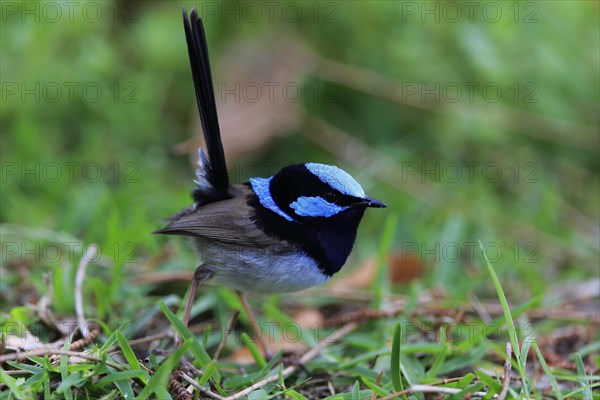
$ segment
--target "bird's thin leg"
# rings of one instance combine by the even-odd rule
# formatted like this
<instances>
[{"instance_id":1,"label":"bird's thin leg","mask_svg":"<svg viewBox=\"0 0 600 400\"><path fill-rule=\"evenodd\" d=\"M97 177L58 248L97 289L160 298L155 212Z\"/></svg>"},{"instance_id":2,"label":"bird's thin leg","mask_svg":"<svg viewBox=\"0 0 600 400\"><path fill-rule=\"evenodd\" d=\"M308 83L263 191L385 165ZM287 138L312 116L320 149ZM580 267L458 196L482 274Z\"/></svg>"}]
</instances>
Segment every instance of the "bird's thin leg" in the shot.
<instances>
[{"instance_id":1,"label":"bird's thin leg","mask_svg":"<svg viewBox=\"0 0 600 400\"><path fill-rule=\"evenodd\" d=\"M186 327L189 325L189 321L192 307L195 299L195 297L199 283L196 279L193 279L190 286L188 299L187 299L184 316L183 318L183 322Z\"/></svg>"},{"instance_id":2,"label":"bird's thin leg","mask_svg":"<svg viewBox=\"0 0 600 400\"><path fill-rule=\"evenodd\" d=\"M186 304L183 320L184 325L187 327L189 323L191 312L191 310L195 300L196 293L200 283L209 280L212 276L212 271L208 268L207 268L206 264L201 264L203 265L198 266L193 275L193 278L190 286L188 298ZM178 347L180 346L183 339L181 336L178 336L175 342L175 346Z\"/></svg>"},{"instance_id":3,"label":"bird's thin leg","mask_svg":"<svg viewBox=\"0 0 600 400\"><path fill-rule=\"evenodd\" d=\"M259 326L256 318L244 294L240 291L236 291L237 294L247 315L249 319L251 324L256 327L260 346L262 347L263 355L268 361L272 356L267 345L267 341L263 335Z\"/></svg>"}]
</instances>

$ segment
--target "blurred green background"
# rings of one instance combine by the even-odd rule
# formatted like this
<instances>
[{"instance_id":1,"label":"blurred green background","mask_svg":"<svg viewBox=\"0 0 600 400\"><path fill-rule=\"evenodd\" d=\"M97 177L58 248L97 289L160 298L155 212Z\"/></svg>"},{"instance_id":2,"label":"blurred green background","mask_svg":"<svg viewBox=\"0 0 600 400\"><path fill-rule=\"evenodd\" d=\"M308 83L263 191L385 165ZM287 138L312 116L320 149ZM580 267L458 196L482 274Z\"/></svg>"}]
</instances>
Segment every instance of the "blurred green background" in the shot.
<instances>
[{"instance_id":1,"label":"blurred green background","mask_svg":"<svg viewBox=\"0 0 600 400\"><path fill-rule=\"evenodd\" d=\"M181 19L181 6L197 7L205 21L224 143L233 181L244 181L254 175L267 176L286 164L309 161L338 164L358 179L369 194L388 203L387 210L366 213L354 253L342 274L350 274L377 251L387 217L398 215L393 244L395 269L415 264L420 284L464 300L466 292L494 294L475 242L482 240L512 302L521 302L566 283L598 278L599 244L599 3L578 1L469 3L419 2L274 2L268 3L138 2L2 2L1 63L1 137L2 181L0 217L3 237L2 306L18 303L18 276L9 273L12 259L33 263L32 286L43 289L42 272L64 268L69 249L56 261L47 243L98 243L106 267L91 272L90 285L100 291L94 280L109 282L113 298L127 303L117 313L133 312L141 300L129 297L142 289L129 282L152 271L193 271L196 261L181 239L152 236L165 217L190 204L195 151L201 136Z\"/></svg>"}]
</instances>

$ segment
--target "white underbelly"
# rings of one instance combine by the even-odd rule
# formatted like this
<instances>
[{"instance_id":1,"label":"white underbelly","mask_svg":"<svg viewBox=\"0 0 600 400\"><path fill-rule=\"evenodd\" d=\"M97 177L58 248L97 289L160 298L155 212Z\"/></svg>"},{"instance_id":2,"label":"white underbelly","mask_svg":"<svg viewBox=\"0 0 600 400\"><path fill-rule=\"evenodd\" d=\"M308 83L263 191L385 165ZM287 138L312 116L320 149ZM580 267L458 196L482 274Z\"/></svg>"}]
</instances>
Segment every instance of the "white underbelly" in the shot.
<instances>
[{"instance_id":1,"label":"white underbelly","mask_svg":"<svg viewBox=\"0 0 600 400\"><path fill-rule=\"evenodd\" d=\"M209 265L214 274L212 282L245 292L276 293L282 293L300 291L326 282L330 278L323 273L312 258L303 253L288 251L277 253L263 249L254 249L246 247L210 245L196 246L203 249L199 252L204 262Z\"/></svg>"}]
</instances>

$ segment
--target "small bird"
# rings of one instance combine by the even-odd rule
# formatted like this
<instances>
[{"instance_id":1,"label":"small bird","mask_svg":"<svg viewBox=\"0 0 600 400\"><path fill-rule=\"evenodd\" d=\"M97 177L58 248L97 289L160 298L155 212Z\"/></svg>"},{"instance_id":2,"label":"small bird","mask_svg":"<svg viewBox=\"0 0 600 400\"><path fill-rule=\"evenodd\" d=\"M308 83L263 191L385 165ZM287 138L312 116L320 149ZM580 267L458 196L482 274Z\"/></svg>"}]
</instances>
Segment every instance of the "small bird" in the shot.
<instances>
[{"instance_id":1,"label":"small bird","mask_svg":"<svg viewBox=\"0 0 600 400\"><path fill-rule=\"evenodd\" d=\"M255 177L245 183L230 185L219 128L206 40L203 24L194 8L189 16L183 8L183 21L195 90L208 156L200 149L192 205L169 218L170 224L154 233L188 236L202 263L195 271L183 321L187 325L198 284L209 281L235 289L238 293L250 318L254 319L241 292L279 293L299 291L325 282L342 268L354 244L359 223L366 209L387 207L383 202L368 197L359 183L343 170L335 166L311 162L286 166L274 175L267 178Z\"/></svg>"}]
</instances>

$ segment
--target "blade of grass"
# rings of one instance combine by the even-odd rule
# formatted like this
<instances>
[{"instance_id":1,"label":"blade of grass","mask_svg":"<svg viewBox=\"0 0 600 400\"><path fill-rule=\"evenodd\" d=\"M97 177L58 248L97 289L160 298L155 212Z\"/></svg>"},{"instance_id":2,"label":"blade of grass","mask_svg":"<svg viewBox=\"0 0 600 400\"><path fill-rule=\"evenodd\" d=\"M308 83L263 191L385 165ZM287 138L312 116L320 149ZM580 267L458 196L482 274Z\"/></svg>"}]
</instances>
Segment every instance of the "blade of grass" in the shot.
<instances>
[{"instance_id":1,"label":"blade of grass","mask_svg":"<svg viewBox=\"0 0 600 400\"><path fill-rule=\"evenodd\" d=\"M585 391L590 391L591 393L591 389L593 389L597 387L600 387L600 382L597 382L592 384L583 386L582 387L575 390L564 395L564 398L570 399L574 397L574 395L578 394Z\"/></svg>"},{"instance_id":2,"label":"blade of grass","mask_svg":"<svg viewBox=\"0 0 600 400\"><path fill-rule=\"evenodd\" d=\"M33 375L25 381L25 386L30 388L34 394L35 393L39 393L40 389L44 383L44 381L47 375L47 371L44 371Z\"/></svg>"},{"instance_id":3,"label":"blade of grass","mask_svg":"<svg viewBox=\"0 0 600 400\"><path fill-rule=\"evenodd\" d=\"M226 378L223 382L223 387L227 390L233 390L237 388L249 386L254 382L258 380L260 376L260 372L254 372L252 373L239 374Z\"/></svg>"},{"instance_id":4,"label":"blade of grass","mask_svg":"<svg viewBox=\"0 0 600 400\"><path fill-rule=\"evenodd\" d=\"M403 391L404 387L402 381L402 375L400 365L401 344L402 338L402 325L399 321L395 327L392 345L390 370L391 372L391 378L393 385L395 392ZM402 397L406 400L406 395Z\"/></svg>"},{"instance_id":5,"label":"blade of grass","mask_svg":"<svg viewBox=\"0 0 600 400\"><path fill-rule=\"evenodd\" d=\"M131 381L115 381L114 383L117 388L118 391L120 391L123 399L135 399L135 393L133 393L133 389L131 386ZM112 397L116 397L114 394ZM108 396L107 396L107 398L112 398Z\"/></svg>"},{"instance_id":6,"label":"blade of grass","mask_svg":"<svg viewBox=\"0 0 600 400\"><path fill-rule=\"evenodd\" d=\"M216 370L217 364L215 361L211 361L213 362L209 363L204 372L204 374L200 379L198 383L202 386L211 378Z\"/></svg>"},{"instance_id":7,"label":"blade of grass","mask_svg":"<svg viewBox=\"0 0 600 400\"><path fill-rule=\"evenodd\" d=\"M310 381L310 377L302 380L296 381L294 385L290 387L286 387L283 377L279 374L280 379L279 381L279 385L282 389L282 390L270 393L268 399L279 399L282 395L286 395L291 392L292 393L297 393L301 400L309 400L294 390L299 387L301 387L309 381ZM289 397L295 398L293 394ZM281 367L279 367L279 371L282 371Z\"/></svg>"},{"instance_id":8,"label":"blade of grass","mask_svg":"<svg viewBox=\"0 0 600 400\"><path fill-rule=\"evenodd\" d=\"M157 398L169 398L168 392L166 390L167 385L170 374L186 351L193 344L194 339L190 338L185 340L180 347L165 360L160 366L156 372L149 380L147 384L137 398L137 400L144 400L150 397L151 393L156 393Z\"/></svg>"},{"instance_id":9,"label":"blade of grass","mask_svg":"<svg viewBox=\"0 0 600 400\"><path fill-rule=\"evenodd\" d=\"M293 389L287 389L289 390L285 391L285 394L294 400L308 400L308 399L298 392Z\"/></svg>"},{"instance_id":10,"label":"blade of grass","mask_svg":"<svg viewBox=\"0 0 600 400\"><path fill-rule=\"evenodd\" d=\"M105 343L98 349L98 353L103 354L104 354L108 351L107 350L111 348L117 344L116 331L120 330L119 326L108 338L107 338Z\"/></svg>"},{"instance_id":11,"label":"blade of grass","mask_svg":"<svg viewBox=\"0 0 600 400\"><path fill-rule=\"evenodd\" d=\"M260 351L254 343L250 338L246 332L243 332L241 336L246 346L250 352L257 366L262 369L266 366L266 362Z\"/></svg>"},{"instance_id":12,"label":"blade of grass","mask_svg":"<svg viewBox=\"0 0 600 400\"><path fill-rule=\"evenodd\" d=\"M456 386L461 389L463 389L467 387L475 378L476 377L473 373L469 373L467 374L457 382Z\"/></svg>"},{"instance_id":13,"label":"blade of grass","mask_svg":"<svg viewBox=\"0 0 600 400\"><path fill-rule=\"evenodd\" d=\"M554 390L554 394L559 400L563 398L554 375L548 366L537 344L538 343L533 342L532 345L536 354L545 373L550 381L550 383Z\"/></svg>"},{"instance_id":14,"label":"blade of grass","mask_svg":"<svg viewBox=\"0 0 600 400\"><path fill-rule=\"evenodd\" d=\"M533 336L527 336L523 341L523 345L520 352L520 360L517 365L516 368L519 374L525 379L526 379L525 371L527 371L527 366L526 368L528 355L531 346L537 339Z\"/></svg>"},{"instance_id":15,"label":"blade of grass","mask_svg":"<svg viewBox=\"0 0 600 400\"><path fill-rule=\"evenodd\" d=\"M449 398L453 400L456 399L456 400L463 399L470 397L469 394L474 393L480 391L484 388L485 384L482 382L480 382L466 388L461 391L454 394Z\"/></svg>"},{"instance_id":16,"label":"blade of grass","mask_svg":"<svg viewBox=\"0 0 600 400\"><path fill-rule=\"evenodd\" d=\"M353 386L352 391L352 400L359 400L361 399L360 394L360 387L359 382L360 381L356 380Z\"/></svg>"},{"instance_id":17,"label":"blade of grass","mask_svg":"<svg viewBox=\"0 0 600 400\"><path fill-rule=\"evenodd\" d=\"M61 384L68 380L69 376L68 369L68 356L64 354L60 356L59 362L61 379L62 383ZM68 351L70 347L71 337L69 336L65 342L63 346L63 351ZM69 390L65 390L64 395L66 400L73 400L73 393Z\"/></svg>"},{"instance_id":18,"label":"blade of grass","mask_svg":"<svg viewBox=\"0 0 600 400\"><path fill-rule=\"evenodd\" d=\"M504 316L508 329L509 336L513 350L519 369L521 365L520 356L520 348L517 333L508 303L502 287L493 267L488 258L482 243L479 239L479 245L489 273L491 277L501 304ZM525 377L525 371L519 371L523 387L522 390L524 395L527 396L529 392L526 378Z\"/></svg>"},{"instance_id":19,"label":"blade of grass","mask_svg":"<svg viewBox=\"0 0 600 400\"><path fill-rule=\"evenodd\" d=\"M442 365L438 371L438 375L442 376L451 372L459 370L462 368L468 367L475 364L484 357L488 350L488 344L481 344L479 346L469 350L468 353L449 359Z\"/></svg>"},{"instance_id":20,"label":"blade of grass","mask_svg":"<svg viewBox=\"0 0 600 400\"><path fill-rule=\"evenodd\" d=\"M192 343L190 346L190 350L199 361L202 367L211 362L212 360L204 348L189 329L163 302L160 302L160 307L163 312L169 321L173 326L179 335L185 340L192 339ZM220 380L218 372L215 372L215 379Z\"/></svg>"},{"instance_id":21,"label":"blade of grass","mask_svg":"<svg viewBox=\"0 0 600 400\"><path fill-rule=\"evenodd\" d=\"M365 386L366 386L373 391L376 395L380 397L384 397L389 395L392 393L391 392L383 388L372 381L368 378L364 376L360 377Z\"/></svg>"},{"instance_id":22,"label":"blade of grass","mask_svg":"<svg viewBox=\"0 0 600 400\"><path fill-rule=\"evenodd\" d=\"M362 363L367 362L375 357L379 357L380 356L389 354L389 348L387 347L373 351L365 352L359 355L340 364L340 369L346 369L351 368ZM347 343L352 344L352 341L348 341Z\"/></svg>"},{"instance_id":23,"label":"blade of grass","mask_svg":"<svg viewBox=\"0 0 600 400\"><path fill-rule=\"evenodd\" d=\"M447 338L446 337L445 330L443 327L439 329L440 334L440 338L441 344L440 342L441 349L434 360L430 368L426 374L426 377L429 378L435 377L443 363L445 359L448 348Z\"/></svg>"},{"instance_id":24,"label":"blade of grass","mask_svg":"<svg viewBox=\"0 0 600 400\"><path fill-rule=\"evenodd\" d=\"M81 371L79 371L68 375L67 379L62 379L60 384L56 389L56 393L67 393L67 392L71 393L71 387L75 386L76 387L83 383L87 378L82 375Z\"/></svg>"},{"instance_id":25,"label":"blade of grass","mask_svg":"<svg viewBox=\"0 0 600 400\"><path fill-rule=\"evenodd\" d=\"M283 349L280 349L269 361L267 364L261 371L262 374L265 374L271 370L278 363L282 356L284 351Z\"/></svg>"},{"instance_id":26,"label":"blade of grass","mask_svg":"<svg viewBox=\"0 0 600 400\"><path fill-rule=\"evenodd\" d=\"M383 376L379 377L380 373L372 369L368 364L363 366L356 366L352 368L344 369L339 367L339 370L343 370L349 374L350 376L354 376L368 379L374 382L378 379L385 381L390 382L390 380ZM389 354L389 351L386 353Z\"/></svg>"},{"instance_id":27,"label":"blade of grass","mask_svg":"<svg viewBox=\"0 0 600 400\"><path fill-rule=\"evenodd\" d=\"M402 375L404 379L408 384L408 386L418 385L423 381L425 377L425 373L424 368L419 359L415 355L401 354L401 359L400 366L402 371ZM415 392L414 397L419 400L424 400L424 394L419 392Z\"/></svg>"},{"instance_id":28,"label":"blade of grass","mask_svg":"<svg viewBox=\"0 0 600 400\"><path fill-rule=\"evenodd\" d=\"M12 361L7 361L7 364L17 369L21 369L33 373L31 374L36 374L41 372L45 370L41 367L34 366L18 362Z\"/></svg>"},{"instance_id":29,"label":"blade of grass","mask_svg":"<svg viewBox=\"0 0 600 400\"><path fill-rule=\"evenodd\" d=\"M475 371L475 373L479 378L481 382L485 383L486 385L490 387L490 388L494 394L498 394L502 391L502 387L501 383L497 381L497 380L483 372L479 370Z\"/></svg>"},{"instance_id":30,"label":"blade of grass","mask_svg":"<svg viewBox=\"0 0 600 400\"><path fill-rule=\"evenodd\" d=\"M21 400L26 398L20 387L17 382L17 380L5 372L7 371L0 367L0 382L4 384L8 387L10 391L17 399Z\"/></svg>"},{"instance_id":31,"label":"blade of grass","mask_svg":"<svg viewBox=\"0 0 600 400\"><path fill-rule=\"evenodd\" d=\"M134 378L139 378L145 376L145 371L129 370L131 371L119 371L111 373L97 381L95 384L96 387L101 387L113 382L121 380L126 380Z\"/></svg>"},{"instance_id":32,"label":"blade of grass","mask_svg":"<svg viewBox=\"0 0 600 400\"><path fill-rule=\"evenodd\" d=\"M128 379L118 379L113 381L114 385L118 388L116 389L121 392L123 398L126 399L135 399L135 395L133 389L131 385L132 381ZM122 371L117 373L126 372L132 372L139 373L139 371ZM113 377L113 374L109 375Z\"/></svg>"},{"instance_id":33,"label":"blade of grass","mask_svg":"<svg viewBox=\"0 0 600 400\"><path fill-rule=\"evenodd\" d=\"M46 374L45 372L43 387L44 385L44 399L49 399L51 398L50 391L51 384L50 381L50 375L46 369Z\"/></svg>"},{"instance_id":34,"label":"blade of grass","mask_svg":"<svg viewBox=\"0 0 600 400\"><path fill-rule=\"evenodd\" d=\"M120 347L124 355L132 370L143 371L132 349L127 340L123 335L120 330L116 330L116 337ZM147 380L143 373L141 377L140 375L140 380L145 384L147 384Z\"/></svg>"},{"instance_id":35,"label":"blade of grass","mask_svg":"<svg viewBox=\"0 0 600 400\"><path fill-rule=\"evenodd\" d=\"M529 351L529 350L531 346L536 340L535 338L530 336L531 337L526 337L523 342L523 345L521 349L520 356L521 363L520 367L522 371L526 371L526 364Z\"/></svg>"},{"instance_id":36,"label":"blade of grass","mask_svg":"<svg viewBox=\"0 0 600 400\"><path fill-rule=\"evenodd\" d=\"M584 366L582 358L580 354L576 352L575 359L577 368L577 372L580 378L579 379L581 385L585 388L582 393L584 400L592 400L592 394L591 390L588 386L590 385Z\"/></svg>"},{"instance_id":37,"label":"blade of grass","mask_svg":"<svg viewBox=\"0 0 600 400\"><path fill-rule=\"evenodd\" d=\"M267 393L264 389L258 389L248 394L247 397L248 400L268 400Z\"/></svg>"}]
</instances>

